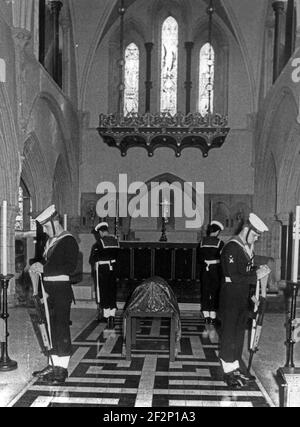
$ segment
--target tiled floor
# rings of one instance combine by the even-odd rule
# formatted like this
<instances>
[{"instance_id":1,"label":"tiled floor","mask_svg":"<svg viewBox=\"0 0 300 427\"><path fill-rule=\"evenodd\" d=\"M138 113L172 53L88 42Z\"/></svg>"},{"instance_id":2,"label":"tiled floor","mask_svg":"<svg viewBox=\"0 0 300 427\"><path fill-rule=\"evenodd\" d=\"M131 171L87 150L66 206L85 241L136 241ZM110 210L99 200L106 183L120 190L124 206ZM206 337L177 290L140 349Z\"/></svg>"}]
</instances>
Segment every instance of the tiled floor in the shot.
<instances>
[{"instance_id":1,"label":"tiled floor","mask_svg":"<svg viewBox=\"0 0 300 427\"><path fill-rule=\"evenodd\" d=\"M141 327L138 332L136 345L132 350L131 361L126 361L123 337L122 319L120 311L115 330L111 331L105 329L105 324L100 324L91 319L73 339L74 349L69 372L70 376L64 386L48 386L37 380L29 380L25 388L7 405L17 407L91 406L108 407L158 407L203 406L218 407L222 406L263 407L272 406L272 402L259 382L253 384L238 391L230 390L222 380L222 374L217 355L218 345L218 336L214 327L204 325L199 313L187 312L182 313L182 335L175 362L169 362L169 322L163 319L147 318L141 321Z\"/></svg>"}]
</instances>

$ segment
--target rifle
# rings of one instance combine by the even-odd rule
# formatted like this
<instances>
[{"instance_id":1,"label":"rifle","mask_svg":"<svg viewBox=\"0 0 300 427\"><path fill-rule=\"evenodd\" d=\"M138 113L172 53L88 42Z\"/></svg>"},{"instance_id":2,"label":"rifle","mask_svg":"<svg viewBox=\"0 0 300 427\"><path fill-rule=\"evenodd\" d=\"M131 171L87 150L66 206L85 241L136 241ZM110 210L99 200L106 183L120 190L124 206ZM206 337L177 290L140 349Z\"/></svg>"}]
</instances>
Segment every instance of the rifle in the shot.
<instances>
[{"instance_id":1,"label":"rifle","mask_svg":"<svg viewBox=\"0 0 300 427\"><path fill-rule=\"evenodd\" d=\"M266 288L268 277L268 275L261 279L262 280L257 280L256 291L255 296L256 302L254 308L254 317L252 323L251 336L250 340L248 368L247 369L250 374L251 367L252 363L254 354L258 351L258 346L260 339L262 331L262 327L266 308ZM262 291L260 296L260 287Z\"/></svg>"},{"instance_id":2,"label":"rifle","mask_svg":"<svg viewBox=\"0 0 300 427\"><path fill-rule=\"evenodd\" d=\"M50 323L50 317L46 293L44 289L42 278L40 274L29 272L32 281L33 287L33 300L37 316L38 316L38 325L42 340L44 353L48 356L52 365L53 365L52 357L51 356L50 351L52 348L51 330ZM40 280L43 299L43 304L38 294L38 286Z\"/></svg>"},{"instance_id":3,"label":"rifle","mask_svg":"<svg viewBox=\"0 0 300 427\"><path fill-rule=\"evenodd\" d=\"M44 309L40 299L38 295L33 295L33 300L35 308L38 318L38 325L40 332L44 348L44 351L47 355L52 348L48 333L47 327L47 323L46 318L44 313Z\"/></svg>"}]
</instances>

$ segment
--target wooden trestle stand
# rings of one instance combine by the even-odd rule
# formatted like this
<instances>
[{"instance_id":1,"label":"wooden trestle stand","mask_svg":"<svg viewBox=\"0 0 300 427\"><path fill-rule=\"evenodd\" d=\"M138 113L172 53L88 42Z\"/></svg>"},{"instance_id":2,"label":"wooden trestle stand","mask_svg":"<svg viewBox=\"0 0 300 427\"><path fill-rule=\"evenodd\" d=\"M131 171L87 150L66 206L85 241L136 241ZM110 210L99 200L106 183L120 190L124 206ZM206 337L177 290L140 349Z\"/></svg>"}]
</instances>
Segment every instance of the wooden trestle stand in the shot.
<instances>
[{"instance_id":1,"label":"wooden trestle stand","mask_svg":"<svg viewBox=\"0 0 300 427\"><path fill-rule=\"evenodd\" d=\"M277 374L279 385L279 391L280 407L300 407L300 367L295 367L294 360L294 346L296 342L294 335L295 326L293 325L296 318L297 300L298 290L300 286L300 282L289 282L288 284L291 288L292 292L291 301L291 306L289 318L287 321L287 331L286 352L286 363L284 367L278 369Z\"/></svg>"},{"instance_id":2,"label":"wooden trestle stand","mask_svg":"<svg viewBox=\"0 0 300 427\"><path fill-rule=\"evenodd\" d=\"M2 302L0 297L1 319L2 326L3 330L1 345L0 370L5 372L15 370L18 366L16 361L10 359L8 353L8 335L9 337L8 328L8 316L9 318L8 309L7 293L9 282L14 276L10 274L5 276L0 274L0 282L1 284L0 295L3 291L3 295Z\"/></svg>"}]
</instances>

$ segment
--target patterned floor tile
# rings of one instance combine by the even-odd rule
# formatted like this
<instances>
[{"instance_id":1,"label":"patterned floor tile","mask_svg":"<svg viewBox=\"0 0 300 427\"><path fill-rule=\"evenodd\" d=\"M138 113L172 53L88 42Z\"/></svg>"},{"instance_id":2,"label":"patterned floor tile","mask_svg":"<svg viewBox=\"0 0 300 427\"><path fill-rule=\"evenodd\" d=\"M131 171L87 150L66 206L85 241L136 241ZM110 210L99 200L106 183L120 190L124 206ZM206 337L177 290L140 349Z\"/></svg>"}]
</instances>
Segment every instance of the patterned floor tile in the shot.
<instances>
[{"instance_id":1,"label":"patterned floor tile","mask_svg":"<svg viewBox=\"0 0 300 427\"><path fill-rule=\"evenodd\" d=\"M93 321L84 328L74 341L72 357L69 372L70 376L64 385L58 386L47 385L38 380L29 384L10 405L17 407L87 407L91 406L108 407L185 407L265 407L270 406L270 401L259 384L255 383L238 391L230 390L222 380L222 372L216 352L218 348L218 334L214 328L205 326L200 318L194 317L185 313L182 317L182 336L178 356L174 362L169 362L169 322L163 319L151 318L141 319L136 344L132 348L131 361L125 359L121 317L117 318L115 331L107 331L104 325Z\"/></svg>"}]
</instances>

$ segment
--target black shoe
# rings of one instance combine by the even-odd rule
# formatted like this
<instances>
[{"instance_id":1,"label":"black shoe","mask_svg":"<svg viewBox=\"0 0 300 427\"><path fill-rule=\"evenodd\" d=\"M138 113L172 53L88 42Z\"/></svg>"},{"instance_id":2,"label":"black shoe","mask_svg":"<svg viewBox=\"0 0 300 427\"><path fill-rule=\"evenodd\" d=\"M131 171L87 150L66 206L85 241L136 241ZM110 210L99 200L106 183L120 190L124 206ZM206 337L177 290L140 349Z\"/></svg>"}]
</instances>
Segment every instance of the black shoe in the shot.
<instances>
[{"instance_id":1,"label":"black shoe","mask_svg":"<svg viewBox=\"0 0 300 427\"><path fill-rule=\"evenodd\" d=\"M43 369L38 371L34 371L32 374L33 377L42 378L50 374L51 373L53 373L53 366L49 365Z\"/></svg>"},{"instance_id":2,"label":"black shoe","mask_svg":"<svg viewBox=\"0 0 300 427\"><path fill-rule=\"evenodd\" d=\"M60 367L55 366L54 368L53 375L53 383L58 384L63 384L68 377L68 373L67 369Z\"/></svg>"},{"instance_id":3,"label":"black shoe","mask_svg":"<svg viewBox=\"0 0 300 427\"><path fill-rule=\"evenodd\" d=\"M44 382L42 383L47 383L50 385L59 385L64 384L68 376L68 372L67 369L60 367L55 366L52 371L53 372L50 372L46 375L40 378L40 380Z\"/></svg>"},{"instance_id":4,"label":"black shoe","mask_svg":"<svg viewBox=\"0 0 300 427\"><path fill-rule=\"evenodd\" d=\"M236 389L240 389L245 385L243 381L237 373L237 371L236 371L225 374L224 375L224 382L231 388Z\"/></svg>"}]
</instances>

